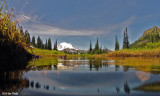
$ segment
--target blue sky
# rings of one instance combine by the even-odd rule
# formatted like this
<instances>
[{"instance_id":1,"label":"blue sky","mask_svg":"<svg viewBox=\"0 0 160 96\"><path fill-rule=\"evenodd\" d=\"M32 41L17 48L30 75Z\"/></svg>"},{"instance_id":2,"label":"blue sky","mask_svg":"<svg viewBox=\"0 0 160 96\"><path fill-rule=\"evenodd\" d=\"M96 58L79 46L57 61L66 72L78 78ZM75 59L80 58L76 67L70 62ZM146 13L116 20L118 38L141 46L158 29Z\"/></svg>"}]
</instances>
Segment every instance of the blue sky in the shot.
<instances>
[{"instance_id":1,"label":"blue sky","mask_svg":"<svg viewBox=\"0 0 160 96\"><path fill-rule=\"evenodd\" d=\"M92 45L94 45L97 37L99 38L100 46L109 48L114 50L115 36L117 34L119 42L122 47L123 31L127 26L128 30L130 43L132 43L136 40L142 35L144 31L155 26L159 27L160 23L160 1L158 0L150 1L152 0L7 0L8 6L15 9L15 15L20 18L21 23L25 29L29 30L31 36L41 36L44 40L49 37L51 38L53 42L58 38L59 43L65 41L71 43L75 46L81 49L88 49L90 40L92 41Z\"/></svg>"}]
</instances>

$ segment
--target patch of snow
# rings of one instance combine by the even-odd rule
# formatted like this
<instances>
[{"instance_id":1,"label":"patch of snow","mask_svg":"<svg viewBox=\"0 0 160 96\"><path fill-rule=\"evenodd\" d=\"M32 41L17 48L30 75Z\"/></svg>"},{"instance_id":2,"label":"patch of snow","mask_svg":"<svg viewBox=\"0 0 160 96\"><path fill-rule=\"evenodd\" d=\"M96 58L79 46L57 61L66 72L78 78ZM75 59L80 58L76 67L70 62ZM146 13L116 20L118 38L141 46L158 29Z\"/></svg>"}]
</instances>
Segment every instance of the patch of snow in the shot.
<instances>
[{"instance_id":1,"label":"patch of snow","mask_svg":"<svg viewBox=\"0 0 160 96\"><path fill-rule=\"evenodd\" d=\"M60 43L57 47L59 51L61 51L65 49L73 49L78 50L78 49L74 47L71 43L61 42L63 43Z\"/></svg>"}]
</instances>

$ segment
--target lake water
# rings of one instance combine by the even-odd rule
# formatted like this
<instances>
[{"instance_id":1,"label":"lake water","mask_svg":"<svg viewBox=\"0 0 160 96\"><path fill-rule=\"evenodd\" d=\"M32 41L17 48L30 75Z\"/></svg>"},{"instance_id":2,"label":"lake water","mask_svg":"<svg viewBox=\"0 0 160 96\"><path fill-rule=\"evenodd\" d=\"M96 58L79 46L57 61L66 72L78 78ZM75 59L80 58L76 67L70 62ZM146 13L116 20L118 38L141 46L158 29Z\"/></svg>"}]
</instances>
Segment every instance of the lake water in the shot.
<instances>
[{"instance_id":1,"label":"lake water","mask_svg":"<svg viewBox=\"0 0 160 96\"><path fill-rule=\"evenodd\" d=\"M0 93L9 92L13 92L17 93L21 96L160 96L160 58L112 58L96 59L92 58L88 59L74 58L63 59L55 58L41 58L41 59L29 61L25 69L6 71L2 71L0 74Z\"/></svg>"}]
</instances>

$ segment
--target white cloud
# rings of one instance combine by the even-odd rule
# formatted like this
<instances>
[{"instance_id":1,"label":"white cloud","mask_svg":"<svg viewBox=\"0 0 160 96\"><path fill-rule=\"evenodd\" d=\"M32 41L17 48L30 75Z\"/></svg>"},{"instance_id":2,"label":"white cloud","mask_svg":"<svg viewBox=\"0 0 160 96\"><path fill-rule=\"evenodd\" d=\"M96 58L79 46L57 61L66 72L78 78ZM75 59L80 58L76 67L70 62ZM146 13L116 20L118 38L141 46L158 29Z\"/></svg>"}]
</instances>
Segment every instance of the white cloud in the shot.
<instances>
[{"instance_id":1,"label":"white cloud","mask_svg":"<svg viewBox=\"0 0 160 96\"><path fill-rule=\"evenodd\" d=\"M135 16L133 16L131 17L126 20L122 22L121 22L120 26L121 30L121 33L122 35L126 27L128 27L135 22L136 19Z\"/></svg>"},{"instance_id":2,"label":"white cloud","mask_svg":"<svg viewBox=\"0 0 160 96\"><path fill-rule=\"evenodd\" d=\"M119 34L119 32L123 33L124 30L126 27L130 26L131 24L133 24L136 18L135 18L135 16L133 16L123 21L118 23L106 26L106 28L103 29L104 30L104 34L105 34L105 32L108 34L110 33L111 34L115 35L115 34ZM119 31L117 32L118 29ZM105 31L105 30L107 30Z\"/></svg>"},{"instance_id":3,"label":"white cloud","mask_svg":"<svg viewBox=\"0 0 160 96\"><path fill-rule=\"evenodd\" d=\"M18 16L17 21L20 22L27 22L32 19L30 17L23 14L19 15Z\"/></svg>"},{"instance_id":4,"label":"white cloud","mask_svg":"<svg viewBox=\"0 0 160 96\"><path fill-rule=\"evenodd\" d=\"M29 30L31 34L36 35L47 35L62 36L92 36L105 35L110 34L114 35L116 32L117 34L116 30L120 30L120 32L123 32L125 27L127 27L133 23L135 19L135 17L134 16L127 19L123 21L116 24L105 26L107 27L97 30L70 30L56 27L48 25L36 23L36 20L37 17L35 15L34 18L30 19L32 17L23 16L24 20L29 21L35 21L34 23L32 23L28 29Z\"/></svg>"},{"instance_id":5,"label":"white cloud","mask_svg":"<svg viewBox=\"0 0 160 96\"><path fill-rule=\"evenodd\" d=\"M30 33L33 34L49 35L62 36L86 36L97 35L100 34L96 31L84 30L69 30L55 27L47 25L44 25L40 24L42 25L36 24L32 25L29 29Z\"/></svg>"},{"instance_id":6,"label":"white cloud","mask_svg":"<svg viewBox=\"0 0 160 96\"><path fill-rule=\"evenodd\" d=\"M132 24L135 19L135 17L133 16L128 19L122 22L122 26L126 26L126 27Z\"/></svg>"}]
</instances>

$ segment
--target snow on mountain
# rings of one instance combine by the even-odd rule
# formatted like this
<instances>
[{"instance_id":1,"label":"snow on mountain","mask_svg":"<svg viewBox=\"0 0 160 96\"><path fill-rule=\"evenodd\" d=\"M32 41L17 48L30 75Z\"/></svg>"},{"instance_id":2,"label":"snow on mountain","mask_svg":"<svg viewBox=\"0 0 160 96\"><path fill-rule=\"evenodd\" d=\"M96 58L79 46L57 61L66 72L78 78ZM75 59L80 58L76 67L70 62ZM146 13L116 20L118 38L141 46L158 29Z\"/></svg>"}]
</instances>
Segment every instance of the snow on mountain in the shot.
<instances>
[{"instance_id":1,"label":"snow on mountain","mask_svg":"<svg viewBox=\"0 0 160 96\"><path fill-rule=\"evenodd\" d=\"M61 51L65 49L73 49L78 50L78 49L74 47L71 43L61 42L63 43L60 43L57 47L59 51Z\"/></svg>"}]
</instances>

